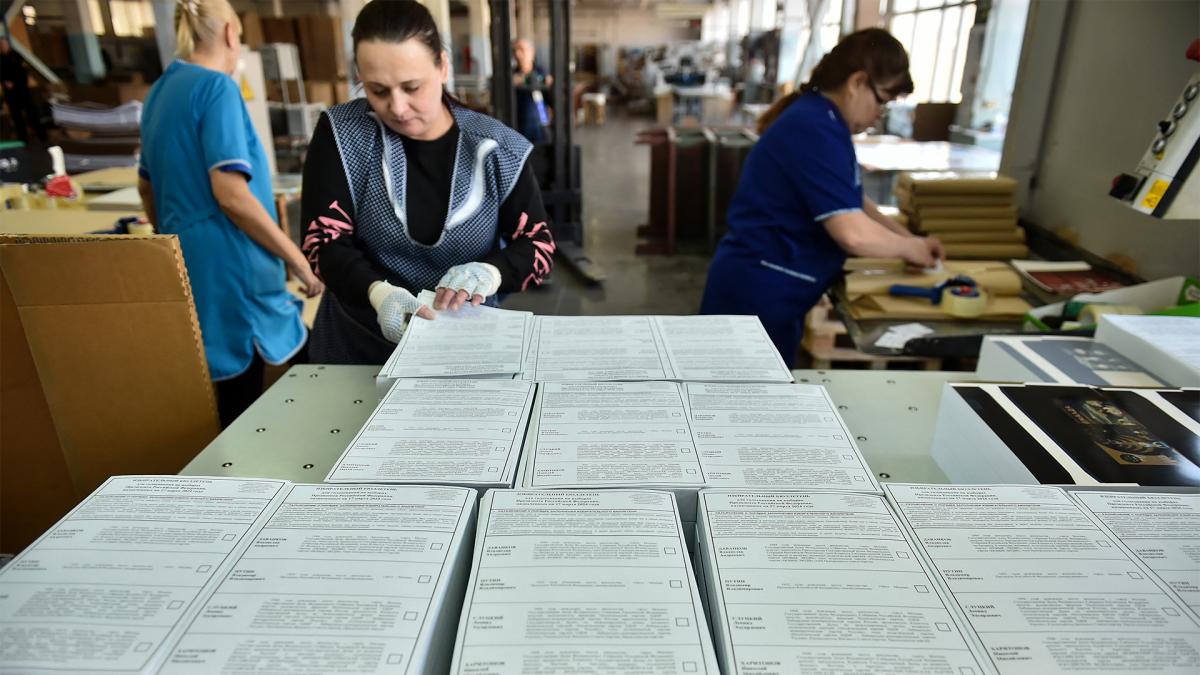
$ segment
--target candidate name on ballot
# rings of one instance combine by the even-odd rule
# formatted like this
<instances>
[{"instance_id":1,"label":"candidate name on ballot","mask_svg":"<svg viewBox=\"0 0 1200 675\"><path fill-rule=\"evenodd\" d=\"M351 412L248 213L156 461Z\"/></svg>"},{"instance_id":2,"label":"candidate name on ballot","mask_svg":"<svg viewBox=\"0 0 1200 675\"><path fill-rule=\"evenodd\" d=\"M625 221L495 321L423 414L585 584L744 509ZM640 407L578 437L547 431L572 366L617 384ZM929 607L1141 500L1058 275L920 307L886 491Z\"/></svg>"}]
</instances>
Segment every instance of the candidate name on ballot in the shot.
<instances>
[{"instance_id":1,"label":"candidate name on ballot","mask_svg":"<svg viewBox=\"0 0 1200 675\"><path fill-rule=\"evenodd\" d=\"M467 537L474 519L475 493L470 489L446 487L294 485L233 569L227 573L170 655L162 673L236 673L257 672L342 674L442 672L447 667L470 556Z\"/></svg>"},{"instance_id":2,"label":"candidate name on ballot","mask_svg":"<svg viewBox=\"0 0 1200 675\"><path fill-rule=\"evenodd\" d=\"M887 484L886 493L986 649L989 660L1000 673L1068 673L1097 672L1194 674L1200 667L1200 623L1175 593L1130 551L1098 524L1062 489L1042 486L934 486Z\"/></svg>"},{"instance_id":3,"label":"candidate name on ballot","mask_svg":"<svg viewBox=\"0 0 1200 675\"><path fill-rule=\"evenodd\" d=\"M685 383L684 387L689 420L707 485L718 487L760 486L765 487L808 487L880 492L879 486L824 388L818 385Z\"/></svg>"},{"instance_id":4,"label":"candidate name on ballot","mask_svg":"<svg viewBox=\"0 0 1200 675\"><path fill-rule=\"evenodd\" d=\"M1200 615L1200 494L1186 494L1109 491L1076 491L1071 494L1162 579L1196 612Z\"/></svg>"},{"instance_id":5,"label":"candidate name on ballot","mask_svg":"<svg viewBox=\"0 0 1200 675\"><path fill-rule=\"evenodd\" d=\"M716 675L719 671L687 552L675 502L668 492L611 490L595 492L489 491L481 501L473 565L462 612L451 673L498 675L506 673L704 673Z\"/></svg>"},{"instance_id":6,"label":"candidate name on ballot","mask_svg":"<svg viewBox=\"0 0 1200 675\"><path fill-rule=\"evenodd\" d=\"M533 323L533 315L528 312L505 310L484 306L467 305L459 310L439 312L435 321L413 316L394 352L380 371L381 382L399 378L428 377L512 376L521 372L525 349Z\"/></svg>"},{"instance_id":7,"label":"candidate name on ballot","mask_svg":"<svg viewBox=\"0 0 1200 675\"><path fill-rule=\"evenodd\" d=\"M792 382L790 372L756 315L706 315L702 316L654 316L655 326L669 362L673 379L683 381L735 382Z\"/></svg>"},{"instance_id":8,"label":"candidate name on ballot","mask_svg":"<svg viewBox=\"0 0 1200 675\"><path fill-rule=\"evenodd\" d=\"M424 483L459 485L471 487L512 487L536 386L531 382L507 380L398 379L331 470L325 481L332 483Z\"/></svg>"},{"instance_id":9,"label":"candidate name on ballot","mask_svg":"<svg viewBox=\"0 0 1200 675\"><path fill-rule=\"evenodd\" d=\"M0 571L0 673L151 673L219 577L231 566L278 495L285 489L285 481L157 476L112 477Z\"/></svg>"},{"instance_id":10,"label":"candidate name on ballot","mask_svg":"<svg viewBox=\"0 0 1200 675\"><path fill-rule=\"evenodd\" d=\"M704 490L699 495L697 564L704 570L714 636L724 675L812 673L887 673L921 675L978 675L991 671L974 649L969 630L963 629L936 578L926 569L882 495L827 492L777 492L734 490Z\"/></svg>"}]
</instances>

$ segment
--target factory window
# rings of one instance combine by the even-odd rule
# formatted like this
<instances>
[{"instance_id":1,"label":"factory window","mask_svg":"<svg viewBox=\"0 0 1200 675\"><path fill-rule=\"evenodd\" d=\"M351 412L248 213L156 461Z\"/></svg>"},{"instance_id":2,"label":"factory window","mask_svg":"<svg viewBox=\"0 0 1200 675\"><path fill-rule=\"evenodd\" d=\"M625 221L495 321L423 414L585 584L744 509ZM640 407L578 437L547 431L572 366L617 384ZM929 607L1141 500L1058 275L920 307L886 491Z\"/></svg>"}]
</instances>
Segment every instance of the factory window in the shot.
<instances>
[{"instance_id":1,"label":"factory window","mask_svg":"<svg viewBox=\"0 0 1200 675\"><path fill-rule=\"evenodd\" d=\"M881 0L886 28L908 49L915 90L910 99L916 102L960 102L962 81L969 35L975 19L976 5L975 0Z\"/></svg>"},{"instance_id":2,"label":"factory window","mask_svg":"<svg viewBox=\"0 0 1200 675\"><path fill-rule=\"evenodd\" d=\"M147 0L110 0L109 6L114 33L118 36L127 37L140 37L146 34L152 34L154 27L153 6Z\"/></svg>"}]
</instances>

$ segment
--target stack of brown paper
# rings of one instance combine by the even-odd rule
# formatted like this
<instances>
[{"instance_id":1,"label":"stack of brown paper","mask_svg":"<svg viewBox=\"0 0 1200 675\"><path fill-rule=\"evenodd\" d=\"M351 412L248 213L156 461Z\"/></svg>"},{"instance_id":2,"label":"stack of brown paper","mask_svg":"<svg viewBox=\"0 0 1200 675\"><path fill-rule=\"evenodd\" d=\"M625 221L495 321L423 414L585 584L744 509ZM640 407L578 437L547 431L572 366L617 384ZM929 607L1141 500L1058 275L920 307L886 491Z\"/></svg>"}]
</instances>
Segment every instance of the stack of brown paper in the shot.
<instances>
[{"instance_id":1,"label":"stack of brown paper","mask_svg":"<svg viewBox=\"0 0 1200 675\"><path fill-rule=\"evenodd\" d=\"M927 299L891 296L888 291L893 284L932 287L954 276L963 275L973 278L984 290L988 298L987 309L975 320L1019 322L1032 307L1019 296L1022 287L1019 275L1005 262L991 260L965 261L946 261L941 272L908 271L901 260L857 258L848 260L845 286L851 317L860 320L878 319L911 320L956 320Z\"/></svg>"},{"instance_id":2,"label":"stack of brown paper","mask_svg":"<svg viewBox=\"0 0 1200 675\"><path fill-rule=\"evenodd\" d=\"M1026 257L1028 253L1023 231L1017 224L1017 209L1014 202L1016 182L1007 176L991 173L918 172L900 174L895 193L910 229L923 235L937 237L943 242L948 257L958 259Z\"/></svg>"}]
</instances>

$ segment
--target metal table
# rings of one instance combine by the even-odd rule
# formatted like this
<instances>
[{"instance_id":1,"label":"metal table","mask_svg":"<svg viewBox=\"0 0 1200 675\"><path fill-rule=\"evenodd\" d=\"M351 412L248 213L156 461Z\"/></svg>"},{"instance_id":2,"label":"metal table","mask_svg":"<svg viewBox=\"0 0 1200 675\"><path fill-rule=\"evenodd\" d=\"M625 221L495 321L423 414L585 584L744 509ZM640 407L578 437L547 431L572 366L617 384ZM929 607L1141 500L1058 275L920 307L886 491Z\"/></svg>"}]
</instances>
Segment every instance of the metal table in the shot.
<instances>
[{"instance_id":1,"label":"metal table","mask_svg":"<svg viewBox=\"0 0 1200 675\"><path fill-rule=\"evenodd\" d=\"M320 483L379 402L374 382L380 366L343 366L299 365L291 368L253 404L179 473L186 475L229 476L284 479L306 483Z\"/></svg>"},{"instance_id":2,"label":"metal table","mask_svg":"<svg viewBox=\"0 0 1200 675\"><path fill-rule=\"evenodd\" d=\"M319 484L379 402L374 381L379 366L335 366L303 365L293 367L243 414L180 472L185 475L201 475L273 478ZM793 372L797 382L825 385L867 460L881 480L892 482L944 483L948 482L929 454L943 384L948 381L968 381L975 378L968 372L797 370Z\"/></svg>"}]
</instances>

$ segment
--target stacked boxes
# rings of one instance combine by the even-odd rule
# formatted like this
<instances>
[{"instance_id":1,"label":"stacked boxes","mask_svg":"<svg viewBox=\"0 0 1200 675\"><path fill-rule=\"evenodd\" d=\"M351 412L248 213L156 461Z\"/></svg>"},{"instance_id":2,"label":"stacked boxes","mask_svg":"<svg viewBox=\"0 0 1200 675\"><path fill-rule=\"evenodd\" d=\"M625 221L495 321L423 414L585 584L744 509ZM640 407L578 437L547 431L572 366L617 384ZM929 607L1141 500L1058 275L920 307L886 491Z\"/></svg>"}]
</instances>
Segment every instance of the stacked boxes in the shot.
<instances>
[{"instance_id":1,"label":"stacked boxes","mask_svg":"<svg viewBox=\"0 0 1200 675\"><path fill-rule=\"evenodd\" d=\"M1026 257L1028 253L1023 230L1018 226L1015 199L1016 180L993 173L919 172L900 174L896 189L897 201L911 230L923 235L936 237L944 243L948 257L954 259L997 259Z\"/></svg>"}]
</instances>

